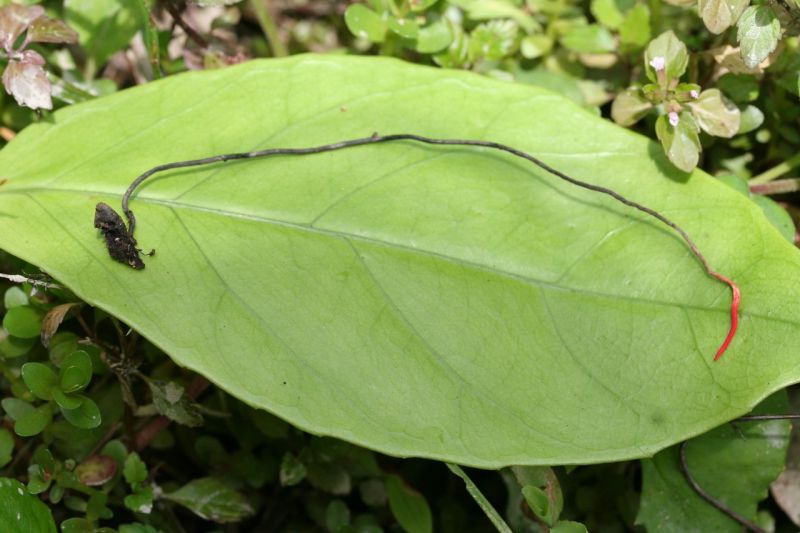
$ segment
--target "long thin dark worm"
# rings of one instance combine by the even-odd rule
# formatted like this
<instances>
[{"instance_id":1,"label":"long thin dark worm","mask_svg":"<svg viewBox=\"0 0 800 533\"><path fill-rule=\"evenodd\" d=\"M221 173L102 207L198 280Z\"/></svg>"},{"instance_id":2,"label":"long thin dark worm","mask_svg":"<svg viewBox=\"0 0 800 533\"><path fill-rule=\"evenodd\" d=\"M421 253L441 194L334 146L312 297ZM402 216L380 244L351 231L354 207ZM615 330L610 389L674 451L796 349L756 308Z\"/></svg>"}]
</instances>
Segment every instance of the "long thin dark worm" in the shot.
<instances>
[{"instance_id":1,"label":"long thin dark worm","mask_svg":"<svg viewBox=\"0 0 800 533\"><path fill-rule=\"evenodd\" d=\"M320 153L358 146L404 140L414 141L432 145L469 146L488 148L506 152L530 162L557 177L579 187L607 195L624 204L647 214L676 231L682 238L705 270L707 274L728 285L732 290L731 323L727 337L715 355L714 360L718 360L728 347L738 327L738 310L740 302L740 291L733 281L712 269L707 260L687 233L675 223L663 215L608 188L583 181L572 177L550 166L532 155L507 145L491 141L475 140L431 138L413 134L375 135L307 148L274 148L248 152L224 154L205 158L162 164L148 170L134 180L122 196L122 209L128 220L128 233L132 241L136 223L134 215L128 206L131 195L147 178L159 172L179 168L191 167L232 160L258 158L279 155L300 155Z\"/></svg>"}]
</instances>

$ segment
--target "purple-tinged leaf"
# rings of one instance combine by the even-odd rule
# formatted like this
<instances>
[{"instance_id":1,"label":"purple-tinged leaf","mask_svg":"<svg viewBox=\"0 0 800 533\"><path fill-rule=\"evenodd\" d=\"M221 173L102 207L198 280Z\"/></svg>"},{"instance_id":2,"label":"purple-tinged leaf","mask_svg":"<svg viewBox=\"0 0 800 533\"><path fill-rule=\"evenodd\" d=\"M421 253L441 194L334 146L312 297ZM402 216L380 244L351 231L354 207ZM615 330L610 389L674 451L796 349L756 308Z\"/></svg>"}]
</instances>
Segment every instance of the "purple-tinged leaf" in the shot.
<instances>
[{"instance_id":1,"label":"purple-tinged leaf","mask_svg":"<svg viewBox=\"0 0 800 533\"><path fill-rule=\"evenodd\" d=\"M625 126L631 126L647 114L654 105L643 97L640 91L636 89L629 89L617 95L612 105L611 112L612 119L618 124Z\"/></svg>"},{"instance_id":2,"label":"purple-tinged leaf","mask_svg":"<svg viewBox=\"0 0 800 533\"><path fill-rule=\"evenodd\" d=\"M39 54L33 51L24 51L21 60L10 60L3 74L2 80L7 93L13 96L19 105L35 109L41 108L52 109L51 86L46 73L43 68L44 60Z\"/></svg>"},{"instance_id":3,"label":"purple-tinged leaf","mask_svg":"<svg viewBox=\"0 0 800 533\"><path fill-rule=\"evenodd\" d=\"M11 4L0 8L0 45L8 52L12 51L12 46L19 36L23 34L32 22L43 15L45 11L43 7L39 6L26 6Z\"/></svg>"},{"instance_id":4,"label":"purple-tinged leaf","mask_svg":"<svg viewBox=\"0 0 800 533\"><path fill-rule=\"evenodd\" d=\"M728 138L739 132L741 116L739 109L731 102L717 89L710 89L702 92L696 100L687 104L701 129L711 135Z\"/></svg>"},{"instance_id":5,"label":"purple-tinged leaf","mask_svg":"<svg viewBox=\"0 0 800 533\"><path fill-rule=\"evenodd\" d=\"M78 35L75 30L62 21L43 16L33 21L29 27L27 39L31 42L50 43L68 43L73 44L78 42Z\"/></svg>"}]
</instances>

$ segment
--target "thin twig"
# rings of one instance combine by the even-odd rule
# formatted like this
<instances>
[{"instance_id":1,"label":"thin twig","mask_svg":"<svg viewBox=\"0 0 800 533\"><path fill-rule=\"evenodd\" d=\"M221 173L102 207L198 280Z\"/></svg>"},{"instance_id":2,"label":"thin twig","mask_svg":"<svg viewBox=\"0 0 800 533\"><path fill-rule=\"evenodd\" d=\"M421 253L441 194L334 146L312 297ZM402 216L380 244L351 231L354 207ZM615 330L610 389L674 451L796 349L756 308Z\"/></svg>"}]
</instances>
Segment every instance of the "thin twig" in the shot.
<instances>
[{"instance_id":1,"label":"thin twig","mask_svg":"<svg viewBox=\"0 0 800 533\"><path fill-rule=\"evenodd\" d=\"M707 502L749 530L756 533L766 533L766 531L750 521L746 518L729 508L723 503L709 494L695 481L690 472L686 459L686 446L688 441L683 441L680 446L680 467L685 478L695 493Z\"/></svg>"},{"instance_id":2,"label":"thin twig","mask_svg":"<svg viewBox=\"0 0 800 533\"><path fill-rule=\"evenodd\" d=\"M196 44L202 48L208 48L209 44L207 40L202 36L187 22L182 17L182 13L180 8L170 2L166 2L165 6L167 10L172 17L175 24L181 28L191 40L193 40Z\"/></svg>"},{"instance_id":3,"label":"thin twig","mask_svg":"<svg viewBox=\"0 0 800 533\"><path fill-rule=\"evenodd\" d=\"M134 180L122 196L122 209L129 221L128 232L132 242L137 242L133 238L136 223L134 215L128 206L132 194L145 180L154 174L167 170L205 165L225 161L257 158L280 155L298 155L315 154L359 146L396 141L408 140L430 145L469 146L488 148L505 152L528 161L557 177L578 187L607 195L623 204L647 214L676 231L687 244L708 275L728 285L732 290L731 323L728 334L713 360L718 360L730 344L738 325L738 309L740 301L740 291L733 281L712 269L707 260L684 229L660 213L635 201L631 200L609 188L583 181L570 176L550 166L532 155L502 143L480 140L450 139L431 138L414 134L402 134L380 135L376 133L371 136L311 147L303 148L274 148L248 152L223 154L205 158L162 164L148 170Z\"/></svg>"},{"instance_id":4,"label":"thin twig","mask_svg":"<svg viewBox=\"0 0 800 533\"><path fill-rule=\"evenodd\" d=\"M752 184L749 188L751 193L763 195L783 194L800 191L800 178L787 178L759 184Z\"/></svg>"},{"instance_id":5,"label":"thin twig","mask_svg":"<svg viewBox=\"0 0 800 533\"><path fill-rule=\"evenodd\" d=\"M60 285L52 283L42 281L31 278L21 275L17 275L0 273L0 278L2 278L12 282L13 283L28 283L32 285L37 287L41 287L47 289L64 289L64 287Z\"/></svg>"},{"instance_id":6,"label":"thin twig","mask_svg":"<svg viewBox=\"0 0 800 533\"><path fill-rule=\"evenodd\" d=\"M785 414L781 415L753 415L743 416L736 419L732 422L756 421L775 420L785 420L800 419L800 414Z\"/></svg>"}]
</instances>

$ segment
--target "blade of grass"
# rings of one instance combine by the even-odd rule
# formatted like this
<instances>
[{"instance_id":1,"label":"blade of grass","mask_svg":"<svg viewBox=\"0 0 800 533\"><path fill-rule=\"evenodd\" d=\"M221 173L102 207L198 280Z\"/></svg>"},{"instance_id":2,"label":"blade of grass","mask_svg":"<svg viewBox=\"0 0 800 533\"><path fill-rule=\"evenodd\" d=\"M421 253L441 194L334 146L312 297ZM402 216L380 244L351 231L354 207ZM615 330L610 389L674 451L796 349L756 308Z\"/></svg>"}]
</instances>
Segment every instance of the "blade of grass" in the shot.
<instances>
[{"instance_id":1,"label":"blade of grass","mask_svg":"<svg viewBox=\"0 0 800 533\"><path fill-rule=\"evenodd\" d=\"M447 467L464 481L468 492L478 504L483 511L495 527L499 533L512 533L511 529L496 510L485 497L474 483L469 477L457 464L446 463Z\"/></svg>"},{"instance_id":2,"label":"blade of grass","mask_svg":"<svg viewBox=\"0 0 800 533\"><path fill-rule=\"evenodd\" d=\"M289 54L285 46L279 38L278 30L269 8L267 0L250 0L249 3L255 14L275 57L284 57Z\"/></svg>"},{"instance_id":3,"label":"blade of grass","mask_svg":"<svg viewBox=\"0 0 800 533\"><path fill-rule=\"evenodd\" d=\"M158 31L153 24L150 13L150 6L151 0L138 0L135 4L137 8L138 14L141 20L143 40L147 48L154 79L158 79L162 77L160 65L160 50L158 38Z\"/></svg>"}]
</instances>

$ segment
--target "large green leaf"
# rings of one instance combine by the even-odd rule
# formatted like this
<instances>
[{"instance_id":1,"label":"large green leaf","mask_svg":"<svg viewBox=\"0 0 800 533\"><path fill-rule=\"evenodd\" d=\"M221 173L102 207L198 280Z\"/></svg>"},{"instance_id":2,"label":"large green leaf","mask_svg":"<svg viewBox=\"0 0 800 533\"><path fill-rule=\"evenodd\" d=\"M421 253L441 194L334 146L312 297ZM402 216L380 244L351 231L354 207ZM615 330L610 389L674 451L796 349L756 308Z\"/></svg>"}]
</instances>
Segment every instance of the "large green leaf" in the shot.
<instances>
[{"instance_id":1,"label":"large green leaf","mask_svg":"<svg viewBox=\"0 0 800 533\"><path fill-rule=\"evenodd\" d=\"M472 465L589 463L644 456L743 413L769 393L799 379L798 255L748 199L699 171L689 178L671 167L658 146L544 90L376 58L302 56L178 76L65 109L26 130L0 152L0 247L45 269L87 301L122 318L183 365L196 370L246 402L267 409L311 432L336 436L392 454L435 457ZM726 286L709 278L678 236L660 224L602 195L575 188L524 162L484 150L422 146L409 142L368 146L318 155L238 162L174 172L148 182L133 200L141 246L158 250L141 272L112 261L92 224L96 201L116 204L134 176L159 163L264 147L307 146L367 135L373 132L490 139L516 146L577 177L611 187L673 218L692 235L713 266L739 283L743 296L740 330L727 354L716 364L711 359L728 330L730 295Z\"/></svg>"}]
</instances>

